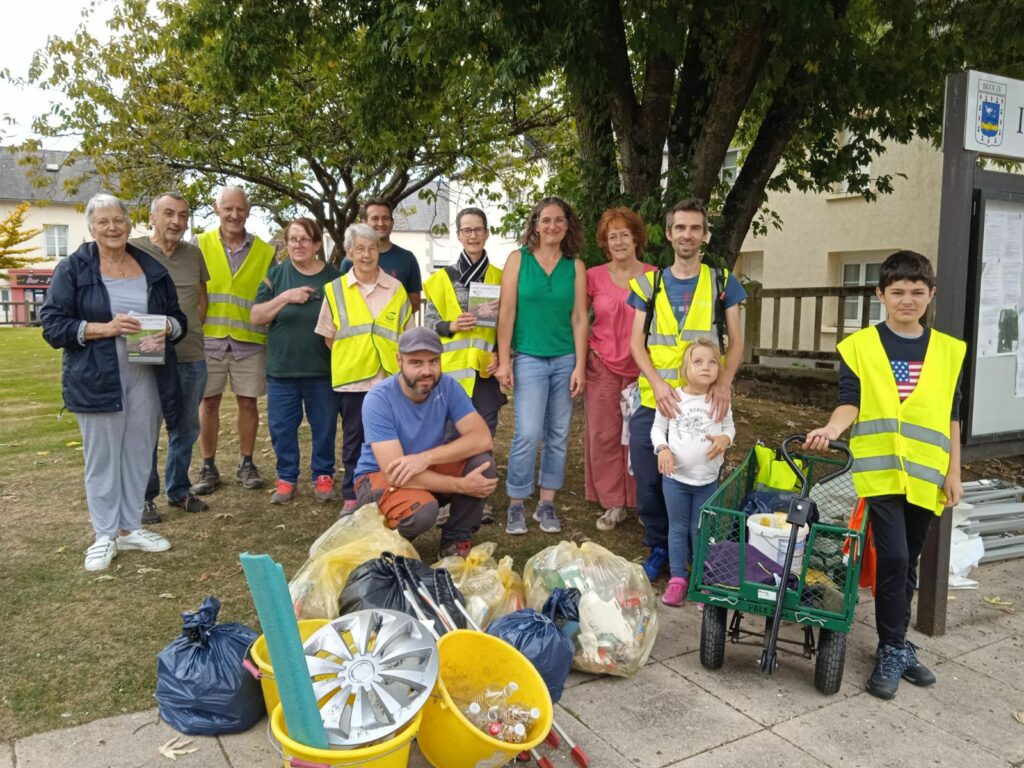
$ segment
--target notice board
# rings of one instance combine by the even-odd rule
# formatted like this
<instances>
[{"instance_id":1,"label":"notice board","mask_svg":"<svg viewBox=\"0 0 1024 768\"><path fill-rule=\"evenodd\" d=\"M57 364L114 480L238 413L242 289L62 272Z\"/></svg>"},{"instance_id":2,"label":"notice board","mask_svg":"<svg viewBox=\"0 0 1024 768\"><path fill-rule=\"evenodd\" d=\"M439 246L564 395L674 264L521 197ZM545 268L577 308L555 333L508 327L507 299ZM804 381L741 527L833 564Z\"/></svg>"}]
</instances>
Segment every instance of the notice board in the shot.
<instances>
[{"instance_id":1,"label":"notice board","mask_svg":"<svg viewBox=\"0 0 1024 768\"><path fill-rule=\"evenodd\" d=\"M969 269L968 350L964 373L965 399L961 409L966 443L982 443L1024 437L1024 346L1021 342L1024 338L1024 195L1000 191L977 190L972 220L973 227Z\"/></svg>"}]
</instances>

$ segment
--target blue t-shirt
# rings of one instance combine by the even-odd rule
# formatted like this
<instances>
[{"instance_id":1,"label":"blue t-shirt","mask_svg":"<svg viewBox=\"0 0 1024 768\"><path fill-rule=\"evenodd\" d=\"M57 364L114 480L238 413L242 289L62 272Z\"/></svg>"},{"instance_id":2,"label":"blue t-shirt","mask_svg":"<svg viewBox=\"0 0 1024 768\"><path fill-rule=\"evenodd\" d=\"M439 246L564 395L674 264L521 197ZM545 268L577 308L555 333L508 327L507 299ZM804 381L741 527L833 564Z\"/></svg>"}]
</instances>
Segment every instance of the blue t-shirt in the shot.
<instances>
[{"instance_id":1,"label":"blue t-shirt","mask_svg":"<svg viewBox=\"0 0 1024 768\"><path fill-rule=\"evenodd\" d=\"M664 290L673 310L679 327L683 327L695 292L699 276L683 279L676 278L671 272L669 268L663 268L662 273L662 283L659 290ZM724 307L727 309L738 304L746 298L746 292L742 285L736 278L734 273L730 270L725 286ZM628 298L629 305L641 312L645 312L646 306L645 301L630 290Z\"/></svg>"},{"instance_id":2,"label":"blue t-shirt","mask_svg":"<svg viewBox=\"0 0 1024 768\"><path fill-rule=\"evenodd\" d=\"M463 388L450 376L442 374L437 385L426 400L421 403L412 402L402 390L398 373L372 387L365 397L362 408L364 440L355 472L356 478L380 470L372 449L372 443L399 440L405 455L419 453L444 444L446 422L450 421L454 424L474 411L474 406Z\"/></svg>"},{"instance_id":3,"label":"blue t-shirt","mask_svg":"<svg viewBox=\"0 0 1024 768\"><path fill-rule=\"evenodd\" d=\"M412 252L393 243L390 248L379 255L379 267L386 273L400 281L408 294L422 293L422 281L420 269L417 259ZM340 266L341 274L345 275L352 267L352 261L346 256Z\"/></svg>"}]
</instances>

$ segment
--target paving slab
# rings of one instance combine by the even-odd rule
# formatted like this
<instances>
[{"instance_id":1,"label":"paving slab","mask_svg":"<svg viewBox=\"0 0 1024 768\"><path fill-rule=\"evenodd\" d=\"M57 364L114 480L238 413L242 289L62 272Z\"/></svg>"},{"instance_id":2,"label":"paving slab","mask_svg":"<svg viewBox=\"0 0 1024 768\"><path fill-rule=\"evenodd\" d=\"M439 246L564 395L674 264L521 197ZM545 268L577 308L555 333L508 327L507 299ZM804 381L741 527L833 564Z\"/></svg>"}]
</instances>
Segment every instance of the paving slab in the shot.
<instances>
[{"instance_id":1,"label":"paving slab","mask_svg":"<svg viewBox=\"0 0 1024 768\"><path fill-rule=\"evenodd\" d=\"M559 704L596 734L616 752L629 757L634 765L644 768L659 768L761 729L757 723L661 664L651 664L631 679L606 678L567 690Z\"/></svg>"},{"instance_id":2,"label":"paving slab","mask_svg":"<svg viewBox=\"0 0 1024 768\"><path fill-rule=\"evenodd\" d=\"M1018 636L1003 640L965 654L957 658L958 662L975 671L980 672L1018 692L1024 691L1024 639Z\"/></svg>"},{"instance_id":3,"label":"paving slab","mask_svg":"<svg viewBox=\"0 0 1024 768\"><path fill-rule=\"evenodd\" d=\"M823 764L817 759L769 731L762 731L750 736L745 737L674 764L670 768L735 768L739 766L757 766L757 768L819 768Z\"/></svg>"},{"instance_id":4,"label":"paving slab","mask_svg":"<svg viewBox=\"0 0 1024 768\"><path fill-rule=\"evenodd\" d=\"M658 612L659 624L659 633L650 657L661 662L699 649L700 639L701 614L697 611L697 604L687 603L675 608L662 605L659 598Z\"/></svg>"},{"instance_id":5,"label":"paving slab","mask_svg":"<svg viewBox=\"0 0 1024 768\"><path fill-rule=\"evenodd\" d=\"M143 712L103 719L72 728L35 735L19 740L15 746L15 761L18 768L52 768L56 766L74 766L78 768L166 768L170 760L159 753L158 748L179 734L157 718L156 709ZM180 755L175 762L176 765L209 768L231 768L216 737L195 737L187 736L180 739L193 741L186 749L197 748L196 752Z\"/></svg>"},{"instance_id":6,"label":"paving slab","mask_svg":"<svg viewBox=\"0 0 1024 768\"><path fill-rule=\"evenodd\" d=\"M775 726L773 732L830 768L920 768L924 766L940 766L980 768L1007 768L1006 761L986 751L979 749L977 745L911 714L891 701L887 702L863 693ZM902 686L897 696L905 695Z\"/></svg>"},{"instance_id":7,"label":"paving slab","mask_svg":"<svg viewBox=\"0 0 1024 768\"><path fill-rule=\"evenodd\" d=\"M5 743L0 743L0 768L14 768L14 756L13 745Z\"/></svg>"},{"instance_id":8,"label":"paving slab","mask_svg":"<svg viewBox=\"0 0 1024 768\"><path fill-rule=\"evenodd\" d=\"M232 768L244 768L248 766L264 766L281 765L283 761L281 755L272 739L269 728L269 718L265 717L247 731L238 734L222 735L218 737L223 751L227 758Z\"/></svg>"},{"instance_id":9,"label":"paving slab","mask_svg":"<svg viewBox=\"0 0 1024 768\"><path fill-rule=\"evenodd\" d=\"M893 704L945 731L956 735L1014 764L1020 765L1024 760L1024 727L1014 720L1014 713L1024 708L1019 687L1008 686L1003 682L980 675L958 662L946 661L932 667L939 681L933 686L922 688L902 682Z\"/></svg>"},{"instance_id":10,"label":"paving slab","mask_svg":"<svg viewBox=\"0 0 1024 768\"><path fill-rule=\"evenodd\" d=\"M595 768L630 765L635 763L608 743L600 734L596 733L581 722L571 713L559 704L555 708L555 718L562 727L589 759L589 764ZM552 764L558 768L570 768L574 766L568 746L563 743L557 751L543 743L537 750L542 755L548 757Z\"/></svg>"}]
</instances>

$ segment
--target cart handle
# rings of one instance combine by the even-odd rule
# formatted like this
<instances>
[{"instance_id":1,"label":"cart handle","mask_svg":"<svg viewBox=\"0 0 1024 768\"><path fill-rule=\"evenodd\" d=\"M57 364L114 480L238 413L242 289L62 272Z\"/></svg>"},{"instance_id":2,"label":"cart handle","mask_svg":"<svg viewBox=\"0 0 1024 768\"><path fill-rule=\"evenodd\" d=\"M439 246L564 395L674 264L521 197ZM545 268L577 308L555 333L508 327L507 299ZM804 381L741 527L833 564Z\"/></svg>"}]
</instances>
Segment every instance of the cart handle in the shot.
<instances>
[{"instance_id":1,"label":"cart handle","mask_svg":"<svg viewBox=\"0 0 1024 768\"><path fill-rule=\"evenodd\" d=\"M789 445L794 442L806 442L806 435L802 433L788 435L782 440L781 453L783 458L799 479L801 484L801 496L806 496L810 489L807 477L793 459L789 451ZM837 440L829 440L828 449L844 453L846 461L843 467L818 479L816 483L821 484L844 474L852 467L853 457L848 446L845 442Z\"/></svg>"}]
</instances>

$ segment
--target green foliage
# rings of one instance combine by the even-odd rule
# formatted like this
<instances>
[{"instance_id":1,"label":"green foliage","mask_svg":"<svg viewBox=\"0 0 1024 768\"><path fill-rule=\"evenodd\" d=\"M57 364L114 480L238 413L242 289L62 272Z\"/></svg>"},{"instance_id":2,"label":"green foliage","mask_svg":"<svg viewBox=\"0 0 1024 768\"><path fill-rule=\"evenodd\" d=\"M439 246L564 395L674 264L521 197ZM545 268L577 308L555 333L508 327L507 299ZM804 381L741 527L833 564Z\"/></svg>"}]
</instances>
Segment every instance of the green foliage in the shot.
<instances>
[{"instance_id":1,"label":"green foliage","mask_svg":"<svg viewBox=\"0 0 1024 768\"><path fill-rule=\"evenodd\" d=\"M42 228L24 229L24 218L30 207L29 202L25 201L16 206L6 218L0 222L0 278L6 279L8 276L4 270L23 268L27 266L45 260L38 257L30 257L25 255L38 249L34 247L18 247L43 232Z\"/></svg>"}]
</instances>

